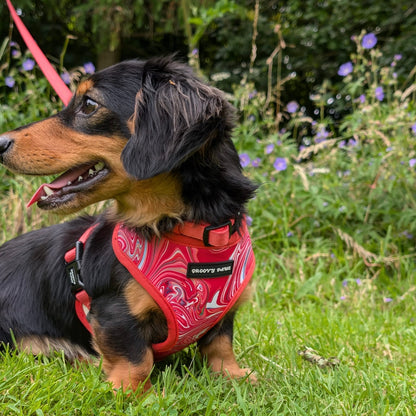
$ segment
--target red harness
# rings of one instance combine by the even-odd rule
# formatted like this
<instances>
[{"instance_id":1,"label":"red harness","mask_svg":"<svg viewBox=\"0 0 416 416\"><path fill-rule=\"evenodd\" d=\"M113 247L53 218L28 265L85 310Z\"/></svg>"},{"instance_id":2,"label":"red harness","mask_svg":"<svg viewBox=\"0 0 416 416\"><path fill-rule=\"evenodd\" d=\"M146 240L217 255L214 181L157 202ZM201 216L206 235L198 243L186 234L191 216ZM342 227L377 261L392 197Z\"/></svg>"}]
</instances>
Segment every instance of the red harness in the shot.
<instances>
[{"instance_id":1,"label":"red harness","mask_svg":"<svg viewBox=\"0 0 416 416\"><path fill-rule=\"evenodd\" d=\"M149 293L165 314L168 327L168 335L166 341L152 346L155 358L159 359L179 351L200 339L205 333L219 322L235 303L248 283L254 270L255 261L250 238L245 221L240 232L231 233L232 225L230 221L225 225L217 227L187 223L177 226L173 232L161 238L144 239L133 230L121 224L117 224L113 232L112 247L117 258L145 290ZM92 332L87 316L90 306L90 300L82 285L80 278L81 256L80 248L87 240L95 226L85 232L77 243L77 247L66 253L65 259L68 264L68 271L76 298L75 307L77 315L86 328Z\"/></svg>"}]
</instances>

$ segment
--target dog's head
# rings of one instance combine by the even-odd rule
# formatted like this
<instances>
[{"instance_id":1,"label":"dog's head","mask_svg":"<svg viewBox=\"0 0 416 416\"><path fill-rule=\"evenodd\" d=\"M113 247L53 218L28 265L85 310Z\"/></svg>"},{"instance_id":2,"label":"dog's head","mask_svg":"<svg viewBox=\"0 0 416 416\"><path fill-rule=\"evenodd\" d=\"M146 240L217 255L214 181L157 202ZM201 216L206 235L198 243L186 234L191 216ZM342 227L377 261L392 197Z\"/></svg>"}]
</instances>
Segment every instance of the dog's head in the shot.
<instances>
[{"instance_id":1,"label":"dog's head","mask_svg":"<svg viewBox=\"0 0 416 416\"><path fill-rule=\"evenodd\" d=\"M61 175L49 184L42 185L29 203L37 203L40 208L63 213L74 212L100 200L113 199L117 200L117 214L120 219L137 226L153 224L167 217L218 223L237 215L254 191L254 186L242 175L238 156L230 138L233 125L233 109L220 91L201 82L186 65L166 59L123 62L96 73L79 85L69 105L59 113L47 119L17 129L0 136L0 151L2 164L15 172L32 175Z\"/></svg>"}]
</instances>

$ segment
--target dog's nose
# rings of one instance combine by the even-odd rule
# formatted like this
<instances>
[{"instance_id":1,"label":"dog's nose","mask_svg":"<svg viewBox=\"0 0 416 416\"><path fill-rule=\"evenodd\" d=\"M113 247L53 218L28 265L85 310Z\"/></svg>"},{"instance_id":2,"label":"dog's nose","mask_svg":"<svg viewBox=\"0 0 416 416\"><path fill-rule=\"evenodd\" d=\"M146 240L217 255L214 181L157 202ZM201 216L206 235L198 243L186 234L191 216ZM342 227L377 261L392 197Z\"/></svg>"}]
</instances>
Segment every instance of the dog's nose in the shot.
<instances>
[{"instance_id":1,"label":"dog's nose","mask_svg":"<svg viewBox=\"0 0 416 416\"><path fill-rule=\"evenodd\" d=\"M7 136L3 135L5 136L0 136L0 155L2 155L9 149L13 142L11 138Z\"/></svg>"}]
</instances>

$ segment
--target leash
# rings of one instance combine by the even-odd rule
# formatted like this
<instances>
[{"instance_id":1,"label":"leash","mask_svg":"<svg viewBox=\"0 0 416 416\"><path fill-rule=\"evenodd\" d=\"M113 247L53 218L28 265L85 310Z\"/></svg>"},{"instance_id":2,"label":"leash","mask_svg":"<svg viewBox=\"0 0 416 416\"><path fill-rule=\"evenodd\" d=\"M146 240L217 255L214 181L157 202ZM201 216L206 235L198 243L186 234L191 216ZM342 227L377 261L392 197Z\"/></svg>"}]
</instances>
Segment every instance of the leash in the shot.
<instances>
[{"instance_id":1,"label":"leash","mask_svg":"<svg viewBox=\"0 0 416 416\"><path fill-rule=\"evenodd\" d=\"M7 5L14 22L19 32L40 68L42 72L66 107L72 98L72 93L55 69L51 64L34 39L18 15L10 0L6 0Z\"/></svg>"}]
</instances>

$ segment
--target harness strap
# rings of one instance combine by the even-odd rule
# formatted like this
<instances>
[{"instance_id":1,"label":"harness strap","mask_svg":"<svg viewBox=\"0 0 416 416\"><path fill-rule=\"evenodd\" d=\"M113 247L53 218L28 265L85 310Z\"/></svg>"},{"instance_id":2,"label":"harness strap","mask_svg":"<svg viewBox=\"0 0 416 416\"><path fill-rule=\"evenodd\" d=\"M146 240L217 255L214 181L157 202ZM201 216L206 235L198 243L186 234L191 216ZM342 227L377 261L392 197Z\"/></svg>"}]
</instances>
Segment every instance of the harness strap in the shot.
<instances>
[{"instance_id":1,"label":"harness strap","mask_svg":"<svg viewBox=\"0 0 416 416\"><path fill-rule=\"evenodd\" d=\"M186 222L178 225L174 230L174 232L180 234L199 240L203 241L204 245L208 247L210 246L221 247L227 245L234 230L233 231L234 220L230 220L223 224L218 226L214 226L206 224L198 224L190 222Z\"/></svg>"},{"instance_id":2,"label":"harness strap","mask_svg":"<svg viewBox=\"0 0 416 416\"><path fill-rule=\"evenodd\" d=\"M68 105L72 97L72 92L66 85L40 48L16 12L10 0L5 0L15 24L28 48L31 52L34 58L38 64L41 70L59 97L65 105Z\"/></svg>"},{"instance_id":3,"label":"harness strap","mask_svg":"<svg viewBox=\"0 0 416 416\"><path fill-rule=\"evenodd\" d=\"M96 223L89 227L81 236L78 240L78 242L81 242L84 246L93 231L98 225L98 223ZM75 260L76 256L76 245L75 247L68 251L65 255L65 259L66 263L69 263Z\"/></svg>"},{"instance_id":4,"label":"harness strap","mask_svg":"<svg viewBox=\"0 0 416 416\"><path fill-rule=\"evenodd\" d=\"M75 297L75 310L78 317L81 322L90 333L92 333L92 329L87 317L90 307L90 299L88 294L83 288L83 283L81 279L81 260L83 247L93 231L98 225L98 223L88 228L82 235L77 242L74 248L68 251L64 256L66 264L67 275L69 276L72 291Z\"/></svg>"}]
</instances>

